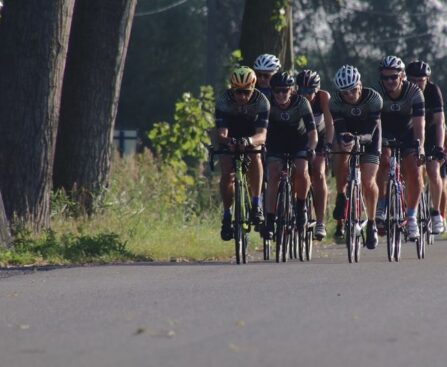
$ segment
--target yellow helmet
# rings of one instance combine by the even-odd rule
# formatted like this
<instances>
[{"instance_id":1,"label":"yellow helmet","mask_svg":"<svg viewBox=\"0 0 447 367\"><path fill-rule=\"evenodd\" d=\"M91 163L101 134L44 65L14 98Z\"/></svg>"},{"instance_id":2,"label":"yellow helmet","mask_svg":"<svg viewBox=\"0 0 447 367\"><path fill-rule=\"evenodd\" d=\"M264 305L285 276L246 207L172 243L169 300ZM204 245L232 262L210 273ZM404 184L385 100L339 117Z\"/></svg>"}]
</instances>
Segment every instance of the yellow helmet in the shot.
<instances>
[{"instance_id":1,"label":"yellow helmet","mask_svg":"<svg viewBox=\"0 0 447 367\"><path fill-rule=\"evenodd\" d=\"M254 89L257 80L255 72L250 68L246 66L241 66L236 68L235 68L231 77L230 80L231 87L234 89Z\"/></svg>"}]
</instances>

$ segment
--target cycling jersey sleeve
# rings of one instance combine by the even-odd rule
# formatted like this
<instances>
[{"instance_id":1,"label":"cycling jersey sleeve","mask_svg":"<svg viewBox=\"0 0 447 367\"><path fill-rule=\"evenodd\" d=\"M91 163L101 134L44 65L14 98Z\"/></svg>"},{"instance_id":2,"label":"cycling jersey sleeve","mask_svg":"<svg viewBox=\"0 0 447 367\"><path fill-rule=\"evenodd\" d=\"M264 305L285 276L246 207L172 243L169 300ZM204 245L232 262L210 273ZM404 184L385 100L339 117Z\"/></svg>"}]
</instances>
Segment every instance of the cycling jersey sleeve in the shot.
<instances>
[{"instance_id":1,"label":"cycling jersey sleeve","mask_svg":"<svg viewBox=\"0 0 447 367\"><path fill-rule=\"evenodd\" d=\"M442 94L440 89L436 84L433 89L432 99L433 109L432 108L434 114L435 113L443 112L443 99Z\"/></svg>"},{"instance_id":2,"label":"cycling jersey sleeve","mask_svg":"<svg viewBox=\"0 0 447 367\"><path fill-rule=\"evenodd\" d=\"M412 100L412 116L415 117L425 116L425 101L423 93L419 88L414 94Z\"/></svg>"},{"instance_id":3,"label":"cycling jersey sleeve","mask_svg":"<svg viewBox=\"0 0 447 367\"><path fill-rule=\"evenodd\" d=\"M304 114L303 119L306 129L306 131L309 132L315 130L316 128L314 117L312 113L309 113L305 115Z\"/></svg>"},{"instance_id":4,"label":"cycling jersey sleeve","mask_svg":"<svg viewBox=\"0 0 447 367\"><path fill-rule=\"evenodd\" d=\"M260 98L258 109L258 113L255 120L255 127L258 128L266 128L268 127L268 123L270 111L270 103L266 97L262 94Z\"/></svg>"},{"instance_id":5,"label":"cycling jersey sleeve","mask_svg":"<svg viewBox=\"0 0 447 367\"><path fill-rule=\"evenodd\" d=\"M336 99L331 99L329 105L330 111L333 118L335 132L338 135L342 133L347 132L347 126L346 121L341 111L339 104L338 104Z\"/></svg>"}]
</instances>

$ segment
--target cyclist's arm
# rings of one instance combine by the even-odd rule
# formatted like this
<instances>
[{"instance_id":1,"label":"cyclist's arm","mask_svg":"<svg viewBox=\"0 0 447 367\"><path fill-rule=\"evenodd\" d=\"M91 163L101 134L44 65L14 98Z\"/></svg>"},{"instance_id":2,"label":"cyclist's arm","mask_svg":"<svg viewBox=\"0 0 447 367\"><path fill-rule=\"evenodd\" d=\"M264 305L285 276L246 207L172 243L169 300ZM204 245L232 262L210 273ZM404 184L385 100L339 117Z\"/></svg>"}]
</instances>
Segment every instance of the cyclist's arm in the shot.
<instances>
[{"instance_id":1,"label":"cyclist's arm","mask_svg":"<svg viewBox=\"0 0 447 367\"><path fill-rule=\"evenodd\" d=\"M422 148L424 147L425 135L425 117L423 116L415 116L417 117L413 117L412 121L413 125L413 135L415 140L419 140L420 142L420 147Z\"/></svg>"},{"instance_id":2,"label":"cyclist's arm","mask_svg":"<svg viewBox=\"0 0 447 367\"><path fill-rule=\"evenodd\" d=\"M255 122L255 126L256 130L254 135L249 137L250 139L250 144L254 147L256 147L265 144L267 134L268 120L269 119L270 109L269 104L267 109L261 112L259 112Z\"/></svg>"},{"instance_id":3,"label":"cyclist's arm","mask_svg":"<svg viewBox=\"0 0 447 367\"><path fill-rule=\"evenodd\" d=\"M441 147L445 146L444 145L445 131L445 125L444 112L436 112L438 113L434 113L433 117L435 126L436 126L436 146Z\"/></svg>"},{"instance_id":4,"label":"cyclist's arm","mask_svg":"<svg viewBox=\"0 0 447 367\"><path fill-rule=\"evenodd\" d=\"M435 86L432 100L433 108L433 123L435 124L436 134L436 139L435 144L439 147L443 147L445 138L445 123L443 103L443 99L442 94L440 89L437 85L433 85Z\"/></svg>"},{"instance_id":5,"label":"cyclist's arm","mask_svg":"<svg viewBox=\"0 0 447 367\"><path fill-rule=\"evenodd\" d=\"M217 141L221 144L222 144L226 145L230 143L231 139L232 138L228 137L228 128L222 127L217 129Z\"/></svg>"},{"instance_id":6,"label":"cyclist's arm","mask_svg":"<svg viewBox=\"0 0 447 367\"><path fill-rule=\"evenodd\" d=\"M307 144L309 149L315 150L318 142L318 134L316 129L313 130L308 132L307 137L308 135L308 144Z\"/></svg>"},{"instance_id":7,"label":"cyclist's arm","mask_svg":"<svg viewBox=\"0 0 447 367\"><path fill-rule=\"evenodd\" d=\"M303 118L304 124L306 129L308 141L308 145L307 143L309 149L315 150L316 146L318 142L318 134L316 128L314 117L312 113L309 104L309 112L304 115Z\"/></svg>"},{"instance_id":8,"label":"cyclist's arm","mask_svg":"<svg viewBox=\"0 0 447 367\"><path fill-rule=\"evenodd\" d=\"M412 101L412 119L413 133L414 139L420 141L420 148L423 150L425 138L425 100L422 91L419 90L419 93L415 94Z\"/></svg>"},{"instance_id":9,"label":"cyclist's arm","mask_svg":"<svg viewBox=\"0 0 447 367\"><path fill-rule=\"evenodd\" d=\"M334 135L334 122L329 107L330 94L327 92L325 92L321 94L321 107L323 112L325 127L325 139L326 139L325 143L328 144L326 143L332 144Z\"/></svg>"}]
</instances>

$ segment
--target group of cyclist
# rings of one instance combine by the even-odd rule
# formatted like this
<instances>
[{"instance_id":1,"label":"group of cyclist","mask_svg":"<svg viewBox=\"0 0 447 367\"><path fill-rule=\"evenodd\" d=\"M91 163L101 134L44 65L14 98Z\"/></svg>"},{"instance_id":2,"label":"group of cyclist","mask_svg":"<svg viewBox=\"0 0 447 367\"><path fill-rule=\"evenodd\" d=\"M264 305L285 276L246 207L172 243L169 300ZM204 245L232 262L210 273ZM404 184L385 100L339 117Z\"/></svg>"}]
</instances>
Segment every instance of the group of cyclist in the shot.
<instances>
[{"instance_id":1,"label":"group of cyclist","mask_svg":"<svg viewBox=\"0 0 447 367\"><path fill-rule=\"evenodd\" d=\"M305 199L312 183L316 219L315 238L322 239L327 235L324 221L328 192L326 181L326 155L331 152L346 153L334 155L334 168L337 194L333 217L337 220L336 237L344 237L343 221L345 206L349 155L354 145L353 135L359 135L367 143L360 159L362 190L368 218L365 245L372 250L378 245L378 229L384 228L387 179L389 171L390 151L386 142L394 138L402 143L402 172L406 182L406 229L410 240L420 236L415 213L424 186L422 157L429 156L426 167L432 201L432 234L444 232L445 184L445 165L441 167L444 157L444 118L442 94L438 86L430 81L431 69L425 61L413 61L406 66L397 56L387 56L380 62L379 71L380 80L376 89L363 87L359 70L351 65L345 65L338 69L333 80L336 88L333 99L327 91L320 89L320 76L313 70L304 70L295 75L282 71L280 61L274 55L262 54L255 61L253 67L237 66L230 77L231 87L216 100L216 115L217 137L219 144L231 151L266 147L267 189L263 196L264 165L259 154L250 154L251 162L247 172L252 198L251 220L255 226L265 222L265 236L272 238L275 228L276 196L282 168L282 156L286 153L293 156L295 168L293 179L296 224L303 227L307 220ZM233 239L232 215L231 210L234 191L234 175L230 156L220 157L222 175L220 185L224 209L221 233L222 239L226 241ZM266 212L264 217L262 201L264 197Z\"/></svg>"}]
</instances>

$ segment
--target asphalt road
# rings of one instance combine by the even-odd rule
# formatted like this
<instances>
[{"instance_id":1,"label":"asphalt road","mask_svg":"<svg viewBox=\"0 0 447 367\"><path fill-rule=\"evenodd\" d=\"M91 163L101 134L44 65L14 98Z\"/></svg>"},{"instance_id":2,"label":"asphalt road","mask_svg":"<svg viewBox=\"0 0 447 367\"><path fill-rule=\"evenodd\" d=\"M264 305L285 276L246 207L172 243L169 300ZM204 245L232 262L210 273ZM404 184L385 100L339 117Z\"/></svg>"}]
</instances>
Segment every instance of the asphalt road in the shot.
<instances>
[{"instance_id":1,"label":"asphalt road","mask_svg":"<svg viewBox=\"0 0 447 367\"><path fill-rule=\"evenodd\" d=\"M428 249L426 260L417 260L414 244L405 246L401 263L388 263L384 245L373 251L363 250L360 264L348 264L344 248L335 245L317 252L311 263L292 262L285 264L254 262L241 266L220 263L204 264L145 264L66 268L43 271L0 271L0 367L148 366L152 367L185 366L257 366L332 366L446 367L447 360L447 242L438 242Z\"/></svg>"}]
</instances>

